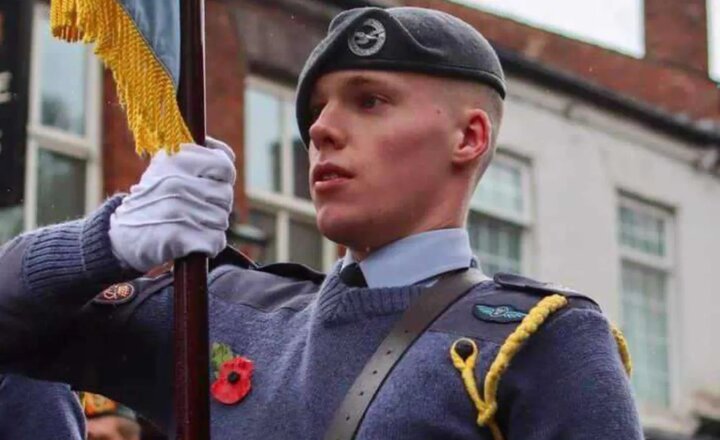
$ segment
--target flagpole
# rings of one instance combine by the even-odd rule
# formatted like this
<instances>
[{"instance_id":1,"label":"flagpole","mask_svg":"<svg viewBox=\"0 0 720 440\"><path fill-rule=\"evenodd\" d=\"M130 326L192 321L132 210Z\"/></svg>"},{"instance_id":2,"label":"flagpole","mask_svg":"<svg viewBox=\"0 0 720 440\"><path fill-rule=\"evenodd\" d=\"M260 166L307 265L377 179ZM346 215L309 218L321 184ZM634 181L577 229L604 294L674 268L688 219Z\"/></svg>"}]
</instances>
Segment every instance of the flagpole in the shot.
<instances>
[{"instance_id":1,"label":"flagpole","mask_svg":"<svg viewBox=\"0 0 720 440\"><path fill-rule=\"evenodd\" d=\"M209 418L209 370L207 273L209 261L205 255L193 254L188 257L176 260L174 267L174 404L177 434L176 440L205 440L210 438ZM206 133L205 116L204 0L178 0L180 4L181 24L181 70L178 97L179 107L195 142L204 146Z\"/></svg>"}]
</instances>

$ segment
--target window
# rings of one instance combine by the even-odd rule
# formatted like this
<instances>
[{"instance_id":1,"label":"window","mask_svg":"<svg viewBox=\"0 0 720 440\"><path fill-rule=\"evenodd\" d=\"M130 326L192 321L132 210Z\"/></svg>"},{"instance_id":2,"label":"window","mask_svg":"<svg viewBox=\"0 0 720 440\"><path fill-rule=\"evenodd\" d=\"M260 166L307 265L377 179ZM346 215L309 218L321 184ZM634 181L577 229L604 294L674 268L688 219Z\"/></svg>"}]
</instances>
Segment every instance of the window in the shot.
<instances>
[{"instance_id":1,"label":"window","mask_svg":"<svg viewBox=\"0 0 720 440\"><path fill-rule=\"evenodd\" d=\"M583 1L567 0L537 0L533 1L521 0L453 0L524 23L558 33L564 36L580 40L618 51L627 55L639 58L645 55L644 24L644 0L587 0Z\"/></svg>"},{"instance_id":2,"label":"window","mask_svg":"<svg viewBox=\"0 0 720 440\"><path fill-rule=\"evenodd\" d=\"M720 0L707 0L707 23L708 45L709 76L716 82L720 81Z\"/></svg>"},{"instance_id":3,"label":"window","mask_svg":"<svg viewBox=\"0 0 720 440\"><path fill-rule=\"evenodd\" d=\"M621 252L621 272L622 324L633 358L634 371L632 381L638 398L645 404L656 407L668 407L670 403L669 342L669 291L672 262L672 214L666 210L628 197L623 197L618 208L618 236Z\"/></svg>"},{"instance_id":4,"label":"window","mask_svg":"<svg viewBox=\"0 0 720 440\"><path fill-rule=\"evenodd\" d=\"M11 239L22 232L23 222L23 206L11 206L13 207L0 208L0 245Z\"/></svg>"},{"instance_id":5,"label":"window","mask_svg":"<svg viewBox=\"0 0 720 440\"><path fill-rule=\"evenodd\" d=\"M82 216L100 202L101 190L99 146L100 142L100 73L99 62L94 58L90 47L79 44L70 44L54 39L50 32L47 5L37 5L35 12L33 28L32 69L30 92L30 115L29 119L24 219L25 228L29 229Z\"/></svg>"},{"instance_id":6,"label":"window","mask_svg":"<svg viewBox=\"0 0 720 440\"><path fill-rule=\"evenodd\" d=\"M493 160L479 184L473 196L467 226L473 250L479 258L483 270L489 275L499 272L519 273L524 271L524 255L527 251L524 247L524 236L529 225L530 213L529 187L530 183L528 166L523 162L506 156L498 155Z\"/></svg>"},{"instance_id":7,"label":"window","mask_svg":"<svg viewBox=\"0 0 720 440\"><path fill-rule=\"evenodd\" d=\"M296 127L294 108L294 96L292 91L261 79L251 78L246 89L245 100L245 183L251 206L250 223L264 232L266 240L261 253L257 258L260 262L289 261L301 263L317 269L328 269L336 257L336 246L322 237L315 225L315 211L310 199L308 176L309 165L307 153Z\"/></svg>"}]
</instances>

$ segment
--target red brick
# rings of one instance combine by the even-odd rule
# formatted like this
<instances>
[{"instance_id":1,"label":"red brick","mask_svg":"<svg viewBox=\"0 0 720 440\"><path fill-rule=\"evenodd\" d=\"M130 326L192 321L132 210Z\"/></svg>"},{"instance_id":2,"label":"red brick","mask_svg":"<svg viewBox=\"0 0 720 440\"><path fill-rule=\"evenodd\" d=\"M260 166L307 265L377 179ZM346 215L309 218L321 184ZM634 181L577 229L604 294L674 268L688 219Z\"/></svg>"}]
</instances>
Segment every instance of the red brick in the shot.
<instances>
[{"instance_id":1,"label":"red brick","mask_svg":"<svg viewBox=\"0 0 720 440\"><path fill-rule=\"evenodd\" d=\"M119 191L127 192L132 184L137 182L146 165L144 160L137 156L134 150L134 142L127 124L126 116L118 101L114 82L110 73L105 70L104 81L104 89L102 155L102 161L104 181L104 192L109 195Z\"/></svg>"},{"instance_id":2,"label":"red brick","mask_svg":"<svg viewBox=\"0 0 720 440\"><path fill-rule=\"evenodd\" d=\"M706 75L708 67L707 52L707 33L706 0L645 0L645 7L646 47L647 59L662 64L675 65L680 70L694 70L701 75Z\"/></svg>"},{"instance_id":3,"label":"red brick","mask_svg":"<svg viewBox=\"0 0 720 440\"><path fill-rule=\"evenodd\" d=\"M230 3L221 1L209 1L206 5L206 40L207 126L208 134L222 140L232 146L237 156L236 166L238 171L235 193L235 206L242 220L247 217L247 204L244 195L244 156L243 152L244 136L244 100L245 68L244 53L239 37Z\"/></svg>"}]
</instances>

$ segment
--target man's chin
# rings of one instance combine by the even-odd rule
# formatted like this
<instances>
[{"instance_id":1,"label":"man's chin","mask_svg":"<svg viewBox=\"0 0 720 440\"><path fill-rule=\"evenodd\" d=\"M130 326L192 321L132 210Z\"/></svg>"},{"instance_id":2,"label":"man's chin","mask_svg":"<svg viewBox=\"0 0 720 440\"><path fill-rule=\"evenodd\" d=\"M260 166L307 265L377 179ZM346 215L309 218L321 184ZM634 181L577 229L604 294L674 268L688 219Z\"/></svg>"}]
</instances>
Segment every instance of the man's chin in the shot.
<instances>
[{"instance_id":1,"label":"man's chin","mask_svg":"<svg viewBox=\"0 0 720 440\"><path fill-rule=\"evenodd\" d=\"M350 248L356 248L363 245L359 242L367 234L367 222L360 221L357 217L335 215L335 216L319 213L317 219L317 226L322 235L334 242Z\"/></svg>"}]
</instances>

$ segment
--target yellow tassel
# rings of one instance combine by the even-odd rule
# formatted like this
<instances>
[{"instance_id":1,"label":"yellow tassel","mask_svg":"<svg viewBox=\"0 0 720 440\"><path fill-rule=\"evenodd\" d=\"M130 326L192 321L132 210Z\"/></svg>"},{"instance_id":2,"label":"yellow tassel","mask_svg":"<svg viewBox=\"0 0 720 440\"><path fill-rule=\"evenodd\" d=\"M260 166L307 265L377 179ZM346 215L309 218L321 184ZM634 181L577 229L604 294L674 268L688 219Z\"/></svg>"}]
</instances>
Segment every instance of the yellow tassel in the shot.
<instances>
[{"instance_id":1,"label":"yellow tassel","mask_svg":"<svg viewBox=\"0 0 720 440\"><path fill-rule=\"evenodd\" d=\"M513 333L508 336L486 374L482 399L478 393L473 371L477 360L478 352L475 342L466 338L462 338L454 342L450 351L454 366L460 372L466 389L478 412L477 422L478 426L486 426L490 429L494 440L504 440L494 417L497 411L497 402L496 398L500 378L525 341L538 330L551 314L567 305L567 300L564 296L557 294L542 299L527 315ZM472 353L465 361L456 351L456 346L461 340L470 343L474 349Z\"/></svg>"},{"instance_id":2,"label":"yellow tassel","mask_svg":"<svg viewBox=\"0 0 720 440\"><path fill-rule=\"evenodd\" d=\"M147 153L151 155L164 148L168 153L176 152L182 143L192 142L192 137L177 105L175 88L171 76L157 58L130 16L116 0L52 0L51 11L51 28L55 37L71 42L82 40L86 43L96 43L95 52L112 72L116 83L120 103L126 110L129 125L135 137L136 151L140 154Z\"/></svg>"},{"instance_id":3,"label":"yellow tassel","mask_svg":"<svg viewBox=\"0 0 720 440\"><path fill-rule=\"evenodd\" d=\"M614 337L618 346L619 351L622 362L628 376L631 376L633 367L628 345L626 340L620 329L619 330L616 326L612 325L611 330Z\"/></svg>"}]
</instances>

